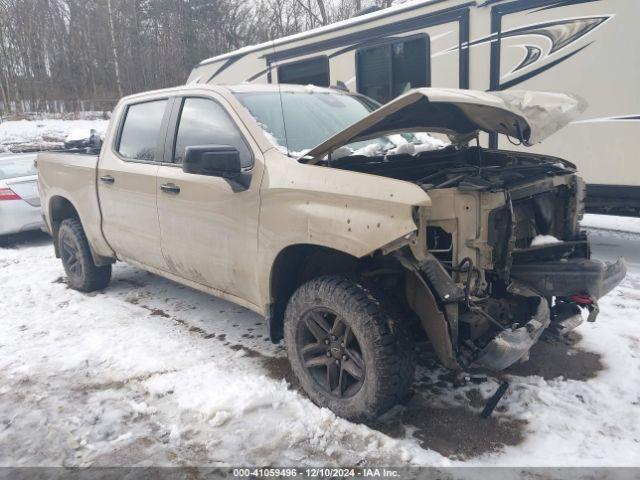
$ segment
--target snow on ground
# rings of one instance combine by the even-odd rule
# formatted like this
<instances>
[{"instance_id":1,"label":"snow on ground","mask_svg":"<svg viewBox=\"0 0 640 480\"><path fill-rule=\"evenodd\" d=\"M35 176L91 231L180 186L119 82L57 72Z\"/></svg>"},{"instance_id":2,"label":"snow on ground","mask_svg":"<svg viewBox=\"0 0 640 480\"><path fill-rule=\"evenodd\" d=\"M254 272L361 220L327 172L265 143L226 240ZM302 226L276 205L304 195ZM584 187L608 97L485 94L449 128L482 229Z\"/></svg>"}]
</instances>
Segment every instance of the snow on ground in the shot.
<instances>
[{"instance_id":1,"label":"snow on ground","mask_svg":"<svg viewBox=\"0 0 640 480\"><path fill-rule=\"evenodd\" d=\"M611 230L622 232L628 232L640 234L640 218L635 218L618 216L594 214L585 214L581 223L584 228Z\"/></svg>"},{"instance_id":2,"label":"snow on ground","mask_svg":"<svg viewBox=\"0 0 640 480\"><path fill-rule=\"evenodd\" d=\"M0 250L0 318L0 465L363 465L582 465L640 465L637 449L640 431L640 268L635 268L621 286L601 302L602 312L596 324L584 324L565 343L548 339L535 347L530 360L480 384L462 382L437 366L425 344L420 344L420 360L412 398L371 425L355 425L313 405L292 383L282 347L267 342L264 320L247 310L123 264L116 264L111 285L101 293L83 294L66 288L61 267L46 236L35 234L22 237L10 248ZM493 417L481 419L478 412L503 378L511 384Z\"/></svg>"},{"instance_id":3,"label":"snow on ground","mask_svg":"<svg viewBox=\"0 0 640 480\"><path fill-rule=\"evenodd\" d=\"M73 131L88 131L95 128L101 136L104 136L109 120L99 119L82 119L76 120L54 119L40 119L38 120L13 120L0 122L0 153L7 152L32 152L45 150L62 149L65 138Z\"/></svg>"}]
</instances>

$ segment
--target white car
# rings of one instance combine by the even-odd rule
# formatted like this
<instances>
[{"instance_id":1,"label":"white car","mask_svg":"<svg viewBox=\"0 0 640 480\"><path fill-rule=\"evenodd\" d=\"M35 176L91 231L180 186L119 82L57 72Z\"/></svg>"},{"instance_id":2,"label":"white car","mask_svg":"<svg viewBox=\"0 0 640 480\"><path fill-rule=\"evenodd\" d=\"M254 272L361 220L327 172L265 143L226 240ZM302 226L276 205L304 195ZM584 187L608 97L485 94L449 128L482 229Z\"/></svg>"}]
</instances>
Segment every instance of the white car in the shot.
<instances>
[{"instance_id":1,"label":"white car","mask_svg":"<svg viewBox=\"0 0 640 480\"><path fill-rule=\"evenodd\" d=\"M37 184L37 171L34 165L35 155L25 155L5 157L0 157L0 244L6 244L8 235L21 232L41 229L43 223L40 206L40 201Z\"/></svg>"}]
</instances>

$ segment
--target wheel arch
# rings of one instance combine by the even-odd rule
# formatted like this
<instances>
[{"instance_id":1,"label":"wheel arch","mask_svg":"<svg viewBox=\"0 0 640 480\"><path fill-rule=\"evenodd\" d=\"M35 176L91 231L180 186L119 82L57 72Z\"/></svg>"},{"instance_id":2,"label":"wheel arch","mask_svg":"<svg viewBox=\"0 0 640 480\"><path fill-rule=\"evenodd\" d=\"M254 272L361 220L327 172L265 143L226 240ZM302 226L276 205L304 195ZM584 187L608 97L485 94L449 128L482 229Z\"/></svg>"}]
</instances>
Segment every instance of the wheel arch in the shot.
<instances>
[{"instance_id":1,"label":"wheel arch","mask_svg":"<svg viewBox=\"0 0 640 480\"><path fill-rule=\"evenodd\" d=\"M271 341L276 343L283 338L283 323L285 310L291 296L297 288L307 281L322 275L335 274L348 274L357 271L359 259L348 253L328 247L312 244L293 244L282 249L276 256L271 268L269 279L269 294L270 302L267 317Z\"/></svg>"},{"instance_id":2,"label":"wheel arch","mask_svg":"<svg viewBox=\"0 0 640 480\"><path fill-rule=\"evenodd\" d=\"M58 233L61 223L66 219L73 218L77 218L86 233L86 230L78 211L78 210L68 198L60 195L55 195L50 198L48 208L48 217L50 222L51 232L56 258L60 258L58 239ZM96 254L90 244L92 257L96 266L101 266L113 263L113 259Z\"/></svg>"},{"instance_id":3,"label":"wheel arch","mask_svg":"<svg viewBox=\"0 0 640 480\"><path fill-rule=\"evenodd\" d=\"M80 218L77 210L71 201L66 198L59 195L54 195L49 201L48 210L52 236L56 258L60 258L58 238L58 234L61 223L66 219L71 218Z\"/></svg>"}]
</instances>

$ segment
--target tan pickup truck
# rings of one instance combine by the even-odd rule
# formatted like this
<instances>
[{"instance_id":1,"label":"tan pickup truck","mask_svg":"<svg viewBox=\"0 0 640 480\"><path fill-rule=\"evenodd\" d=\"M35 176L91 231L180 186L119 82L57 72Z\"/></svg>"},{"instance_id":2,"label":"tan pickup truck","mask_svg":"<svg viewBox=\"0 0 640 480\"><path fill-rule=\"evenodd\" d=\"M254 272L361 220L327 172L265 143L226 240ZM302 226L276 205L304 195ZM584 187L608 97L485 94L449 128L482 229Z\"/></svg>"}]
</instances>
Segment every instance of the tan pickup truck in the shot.
<instances>
[{"instance_id":1,"label":"tan pickup truck","mask_svg":"<svg viewBox=\"0 0 640 480\"><path fill-rule=\"evenodd\" d=\"M585 189L572 164L555 157L481 148L479 134L497 132L524 146L538 142L571 121L584 108L580 99L558 94L514 91L494 93L437 89L415 89L381 107L366 97L341 90L299 86L248 85L226 86L193 85L125 97L117 106L99 155L45 152L37 160L43 213L71 287L83 291L102 289L109 284L112 263L119 260L237 303L266 317L273 342L284 339L293 371L311 400L357 422L376 417L402 399L410 388L414 370L414 338L424 332L442 364L451 369L481 368L499 370L527 359L529 350L546 328L560 335L582 323L582 311L594 321L598 298L610 291L626 274L624 260L609 264L591 260L588 241L579 227Z\"/></svg>"}]
</instances>

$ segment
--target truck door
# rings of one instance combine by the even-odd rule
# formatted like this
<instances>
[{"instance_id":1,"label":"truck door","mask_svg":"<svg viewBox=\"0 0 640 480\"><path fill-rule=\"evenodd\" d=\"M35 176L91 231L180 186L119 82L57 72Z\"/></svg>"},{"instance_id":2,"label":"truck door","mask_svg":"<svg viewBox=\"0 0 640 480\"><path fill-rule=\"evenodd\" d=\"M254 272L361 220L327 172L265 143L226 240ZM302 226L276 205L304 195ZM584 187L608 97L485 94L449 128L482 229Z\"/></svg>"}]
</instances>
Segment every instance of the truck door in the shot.
<instances>
[{"instance_id":1,"label":"truck door","mask_svg":"<svg viewBox=\"0 0 640 480\"><path fill-rule=\"evenodd\" d=\"M157 212L156 193L156 177L164 146L164 134L168 117L170 99L162 98L126 105L122 111L114 144L109 146L105 145L98 166L98 192L102 216L102 230L106 239L117 254L119 258L139 263L149 267L166 270L166 264L162 255L160 243L160 231Z\"/></svg>"},{"instance_id":2,"label":"truck door","mask_svg":"<svg viewBox=\"0 0 640 480\"><path fill-rule=\"evenodd\" d=\"M257 304L257 291L252 291L252 285L256 285L255 274L259 204L259 189L263 163L259 150L235 114L226 108L223 98L213 98L208 91L208 96L190 96L177 100L167 147L172 164L166 163L159 167L157 183L158 207L163 253L170 272L180 277ZM235 147L239 152L243 169L252 172L249 188L239 186L224 178L183 172L182 165L186 147L223 145Z\"/></svg>"}]
</instances>

